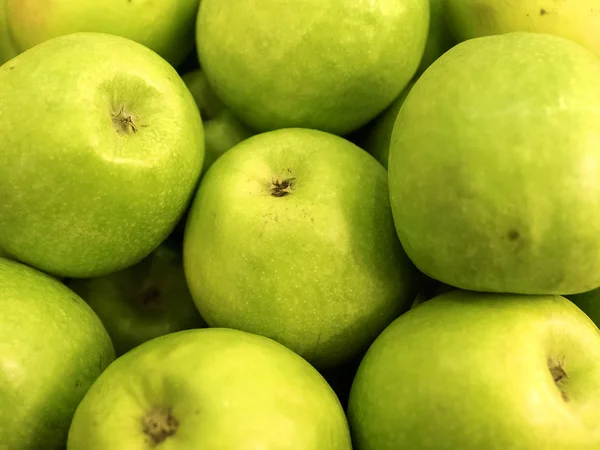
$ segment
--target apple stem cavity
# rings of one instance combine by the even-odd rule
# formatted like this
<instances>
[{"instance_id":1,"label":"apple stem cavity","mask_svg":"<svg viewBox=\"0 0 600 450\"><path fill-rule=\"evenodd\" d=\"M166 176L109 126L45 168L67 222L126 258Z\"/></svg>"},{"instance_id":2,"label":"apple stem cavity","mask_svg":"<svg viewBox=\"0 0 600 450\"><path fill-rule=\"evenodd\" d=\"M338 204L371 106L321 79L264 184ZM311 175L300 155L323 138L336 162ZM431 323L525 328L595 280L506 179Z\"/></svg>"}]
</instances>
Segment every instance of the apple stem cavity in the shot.
<instances>
[{"instance_id":1,"label":"apple stem cavity","mask_svg":"<svg viewBox=\"0 0 600 450\"><path fill-rule=\"evenodd\" d=\"M269 189L272 197L283 197L293 192L293 184L296 178L291 178L281 179L277 178L272 180Z\"/></svg>"},{"instance_id":2,"label":"apple stem cavity","mask_svg":"<svg viewBox=\"0 0 600 450\"><path fill-rule=\"evenodd\" d=\"M563 389L562 386L568 378L568 374L566 372L564 368L564 358L560 361L553 358L548 358L548 367L555 383L561 393L562 397L565 402L570 401L566 393Z\"/></svg>"},{"instance_id":3,"label":"apple stem cavity","mask_svg":"<svg viewBox=\"0 0 600 450\"><path fill-rule=\"evenodd\" d=\"M173 417L171 408L156 407L152 409L142 420L143 432L149 437L151 445L156 446L162 443L169 437L175 434L179 426L179 422Z\"/></svg>"},{"instance_id":4,"label":"apple stem cavity","mask_svg":"<svg viewBox=\"0 0 600 450\"><path fill-rule=\"evenodd\" d=\"M122 104L120 110L116 113L111 113L113 125L114 125L117 132L121 134L134 134L138 132L137 126L135 122L135 116L126 111L124 103Z\"/></svg>"}]
</instances>

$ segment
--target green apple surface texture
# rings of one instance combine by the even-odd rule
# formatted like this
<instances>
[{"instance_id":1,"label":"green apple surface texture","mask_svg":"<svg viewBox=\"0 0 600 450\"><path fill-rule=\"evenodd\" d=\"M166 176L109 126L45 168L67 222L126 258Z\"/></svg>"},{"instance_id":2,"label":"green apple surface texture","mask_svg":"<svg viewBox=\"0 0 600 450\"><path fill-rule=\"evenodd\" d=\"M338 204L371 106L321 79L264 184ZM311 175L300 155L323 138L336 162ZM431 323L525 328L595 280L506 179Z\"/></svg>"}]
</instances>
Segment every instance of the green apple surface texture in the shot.
<instances>
[{"instance_id":1,"label":"green apple surface texture","mask_svg":"<svg viewBox=\"0 0 600 450\"><path fill-rule=\"evenodd\" d=\"M386 171L373 157L345 139L321 131L302 129L283 129L254 136L242 142L219 158L204 177L190 210L184 238L184 267L191 293L202 316L210 326L234 328L267 336L284 344L319 367L338 365L364 350L389 323L410 306L415 294L415 271L402 249L395 232L389 202Z\"/></svg>"},{"instance_id":2,"label":"green apple surface texture","mask_svg":"<svg viewBox=\"0 0 600 450\"><path fill-rule=\"evenodd\" d=\"M92 383L114 358L114 351L109 337L101 322L88 305L74 293L62 284L51 277L19 263L0 258L0 366L0 449L13 450L29 450L33 449L56 450L64 448L70 423L77 406Z\"/></svg>"},{"instance_id":3,"label":"green apple surface texture","mask_svg":"<svg viewBox=\"0 0 600 450\"><path fill-rule=\"evenodd\" d=\"M188 289L183 269L183 265L179 251L166 244L162 244L159 248L139 263L126 269L102 277L87 279L73 279L68 286L81 296L93 309L105 325L113 343L118 356L150 339L181 330L200 327L205 324L197 311Z\"/></svg>"},{"instance_id":4,"label":"green apple surface texture","mask_svg":"<svg viewBox=\"0 0 600 450\"><path fill-rule=\"evenodd\" d=\"M395 450L402 449L435 450L597 450L600 446L600 332L585 314L564 297L493 294L453 291L426 302L411 310L391 324L372 345L360 365L351 390L348 414L356 450Z\"/></svg>"},{"instance_id":5,"label":"green apple surface texture","mask_svg":"<svg viewBox=\"0 0 600 450\"><path fill-rule=\"evenodd\" d=\"M371 123L361 130L360 143L360 147L372 154L387 170L388 166L389 151L394 125L398 114L410 90L414 84L412 80L394 102Z\"/></svg>"},{"instance_id":6,"label":"green apple surface texture","mask_svg":"<svg viewBox=\"0 0 600 450\"><path fill-rule=\"evenodd\" d=\"M1 0L5 5L6 21L16 49L21 52L49 39L63 35L79 32L98 32L122 36L140 43L156 52L175 66L181 63L193 47L195 21L200 0L105 0L100 2L96 0Z\"/></svg>"},{"instance_id":7,"label":"green apple surface texture","mask_svg":"<svg viewBox=\"0 0 600 450\"><path fill-rule=\"evenodd\" d=\"M6 1L0 0L0 65L11 59L19 53L15 47L12 36L11 35L8 26L6 14Z\"/></svg>"},{"instance_id":8,"label":"green apple surface texture","mask_svg":"<svg viewBox=\"0 0 600 450\"><path fill-rule=\"evenodd\" d=\"M430 8L430 17L429 30L425 48L417 73L419 74L426 70L432 63L455 44L455 40L448 27L444 9L444 0L429 0Z\"/></svg>"},{"instance_id":9,"label":"green apple surface texture","mask_svg":"<svg viewBox=\"0 0 600 450\"><path fill-rule=\"evenodd\" d=\"M250 0L240 9L239 0L202 0L197 21L197 48L201 66L216 94L235 115L258 132L291 127L311 128L345 135L370 121L394 100L416 72L424 52L429 22L429 0L423 0L280 0Z\"/></svg>"},{"instance_id":10,"label":"green apple surface texture","mask_svg":"<svg viewBox=\"0 0 600 450\"><path fill-rule=\"evenodd\" d=\"M472 39L455 46L434 63L415 83L398 115L392 137L388 169L392 209L399 237L408 255L422 272L447 284L468 290L530 294L567 294L588 291L600 286L600 217L597 210L600 192L600 109L600 59L576 43L556 36L531 33L511 33Z\"/></svg>"},{"instance_id":11,"label":"green apple surface texture","mask_svg":"<svg viewBox=\"0 0 600 450\"><path fill-rule=\"evenodd\" d=\"M119 270L138 262L158 246L169 234L186 208L200 175L204 152L204 142L201 118L193 97L174 69L154 52L126 38L96 33L78 33L49 40L18 56L0 68L0 120L2 163L0 167L0 247L12 257L49 273L69 277L95 277Z\"/></svg>"},{"instance_id":12,"label":"green apple surface texture","mask_svg":"<svg viewBox=\"0 0 600 450\"><path fill-rule=\"evenodd\" d=\"M335 394L319 373L304 360L283 346L267 338L230 329L204 329L183 331L149 341L116 360L92 386L77 409L69 433L67 450L128 450L158 448L177 450L244 450L251 449L288 450L351 450L350 436L344 412Z\"/></svg>"},{"instance_id":13,"label":"green apple surface texture","mask_svg":"<svg viewBox=\"0 0 600 450\"><path fill-rule=\"evenodd\" d=\"M477 37L523 31L557 35L570 39L586 47L600 57L600 8L597 0L577 0L573 1L561 0L546 1L534 0L520 0L516 1L496 0L442 0L444 4L446 20L452 33L461 41Z\"/></svg>"},{"instance_id":14,"label":"green apple surface texture","mask_svg":"<svg viewBox=\"0 0 600 450\"><path fill-rule=\"evenodd\" d=\"M182 78L193 96L199 108L203 122L205 145L205 156L203 169L205 173L218 157L243 140L251 136L253 132L233 115L213 93L204 74L201 70L195 70L185 74Z\"/></svg>"}]
</instances>

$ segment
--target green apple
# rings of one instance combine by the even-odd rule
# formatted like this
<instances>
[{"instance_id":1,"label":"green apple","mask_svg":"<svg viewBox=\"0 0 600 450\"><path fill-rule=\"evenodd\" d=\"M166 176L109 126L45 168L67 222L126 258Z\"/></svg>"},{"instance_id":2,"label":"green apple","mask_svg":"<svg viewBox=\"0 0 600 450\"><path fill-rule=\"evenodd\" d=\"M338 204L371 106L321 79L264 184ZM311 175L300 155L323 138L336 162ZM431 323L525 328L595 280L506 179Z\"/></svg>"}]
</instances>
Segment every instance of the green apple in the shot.
<instances>
[{"instance_id":1,"label":"green apple","mask_svg":"<svg viewBox=\"0 0 600 450\"><path fill-rule=\"evenodd\" d=\"M359 146L371 154L387 169L388 167L389 151L392 133L396 118L409 92L414 85L414 81L411 81L398 97L394 101L392 104L373 121L361 130L361 135L358 142Z\"/></svg>"},{"instance_id":2,"label":"green apple","mask_svg":"<svg viewBox=\"0 0 600 450\"><path fill-rule=\"evenodd\" d=\"M153 50L175 66L181 63L193 47L195 22L200 0L141 0L105 0L100 2L96 0L0 0L5 5L6 21L16 49L21 52L49 39L63 35L79 32L98 32L122 36L140 43Z\"/></svg>"},{"instance_id":3,"label":"green apple","mask_svg":"<svg viewBox=\"0 0 600 450\"><path fill-rule=\"evenodd\" d=\"M175 70L154 52L126 38L97 33L77 33L48 40L18 56L0 68L0 122L2 162L0 166L0 246L13 257L48 273L68 277L95 277L119 270L138 262L158 246L169 234L188 205L201 171L204 149L202 122L194 99Z\"/></svg>"},{"instance_id":4,"label":"green apple","mask_svg":"<svg viewBox=\"0 0 600 450\"><path fill-rule=\"evenodd\" d=\"M581 310L585 312L596 325L600 326L600 289L595 289L590 291L578 294L570 295L566 297L577 305Z\"/></svg>"},{"instance_id":5,"label":"green apple","mask_svg":"<svg viewBox=\"0 0 600 450\"><path fill-rule=\"evenodd\" d=\"M416 272L404 253L395 232L390 208L386 171L373 157L343 138L320 131L304 129L282 129L253 136L234 147L217 160L205 175L190 210L184 238L184 267L191 293L202 316L210 326L233 328L267 336L287 346L320 368L342 364L365 349L390 322L408 308L416 293Z\"/></svg>"},{"instance_id":6,"label":"green apple","mask_svg":"<svg viewBox=\"0 0 600 450\"><path fill-rule=\"evenodd\" d=\"M600 57L600 10L597 0L557 1L523 0L514 1L498 0L443 0L447 23L453 34L461 41L482 36L522 31L558 35L572 40L586 47Z\"/></svg>"},{"instance_id":7,"label":"green apple","mask_svg":"<svg viewBox=\"0 0 600 450\"><path fill-rule=\"evenodd\" d=\"M236 118L213 93L202 70L195 70L181 76L192 94L199 108L203 120L205 145L205 156L203 172L207 170L219 156L243 140L251 136L253 132Z\"/></svg>"},{"instance_id":8,"label":"green apple","mask_svg":"<svg viewBox=\"0 0 600 450\"><path fill-rule=\"evenodd\" d=\"M0 258L0 406L0 449L13 450L29 450L33 449L56 450L64 447L70 423L75 409L92 383L114 358L114 351L109 337L100 320L83 300L57 280L23 264Z\"/></svg>"},{"instance_id":9,"label":"green apple","mask_svg":"<svg viewBox=\"0 0 600 450\"><path fill-rule=\"evenodd\" d=\"M600 331L586 315L564 297L497 294L453 291L428 301L400 317L382 333L368 351L359 368L350 393L348 415L356 450L395 450L402 449L435 450L594 450L600 448Z\"/></svg>"},{"instance_id":10,"label":"green apple","mask_svg":"<svg viewBox=\"0 0 600 450\"><path fill-rule=\"evenodd\" d=\"M588 291L600 286L600 222L597 201L600 196L600 179L597 175L600 153L600 58L577 44L561 37L531 33L511 33L468 40L452 48L433 64L414 85L398 115L391 142L389 162L389 178L391 202L398 234L408 255L423 273L444 283L468 290L533 294L567 294Z\"/></svg>"},{"instance_id":11,"label":"green apple","mask_svg":"<svg viewBox=\"0 0 600 450\"><path fill-rule=\"evenodd\" d=\"M9 30L7 21L6 10L6 0L0 0L0 65L11 59L19 53L15 47L12 36Z\"/></svg>"},{"instance_id":12,"label":"green apple","mask_svg":"<svg viewBox=\"0 0 600 450\"><path fill-rule=\"evenodd\" d=\"M236 116L258 132L291 127L313 128L338 134L347 134L370 121L394 100L416 72L424 51L429 24L429 0L327 0L252 0L240 9L239 0L202 0L197 21L197 48L201 66L215 93Z\"/></svg>"},{"instance_id":13,"label":"green apple","mask_svg":"<svg viewBox=\"0 0 600 450\"><path fill-rule=\"evenodd\" d=\"M102 277L87 279L74 279L67 284L88 303L103 322L111 338L118 356L143 343L156 337L182 330L200 327L204 324L195 307L186 282L180 252L167 244L163 244L150 255L139 263L126 269Z\"/></svg>"},{"instance_id":14,"label":"green apple","mask_svg":"<svg viewBox=\"0 0 600 450\"><path fill-rule=\"evenodd\" d=\"M116 360L94 383L77 409L69 433L67 450L124 450L162 448L174 450L237 450L258 449L281 450L351 450L350 436L346 419L337 397L319 373L300 357L272 340L240 331L225 329L204 329L183 331L149 341Z\"/></svg>"},{"instance_id":15,"label":"green apple","mask_svg":"<svg viewBox=\"0 0 600 450\"><path fill-rule=\"evenodd\" d=\"M430 6L430 20L429 31L423 56L417 72L419 74L426 70L432 63L455 44L455 40L448 27L444 9L444 0L429 0Z\"/></svg>"}]
</instances>

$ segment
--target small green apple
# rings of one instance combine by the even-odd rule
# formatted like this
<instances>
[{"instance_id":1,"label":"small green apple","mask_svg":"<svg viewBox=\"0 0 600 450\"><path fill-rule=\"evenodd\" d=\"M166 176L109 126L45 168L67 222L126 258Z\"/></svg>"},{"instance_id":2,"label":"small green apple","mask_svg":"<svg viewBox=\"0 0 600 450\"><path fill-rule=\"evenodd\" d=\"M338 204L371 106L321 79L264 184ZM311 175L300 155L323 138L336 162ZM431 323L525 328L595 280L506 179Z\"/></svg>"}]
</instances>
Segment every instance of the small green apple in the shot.
<instances>
[{"instance_id":1,"label":"small green apple","mask_svg":"<svg viewBox=\"0 0 600 450\"><path fill-rule=\"evenodd\" d=\"M158 338L143 344L115 361L94 383L77 409L69 433L67 450L124 450L162 448L174 450L237 450L258 449L281 450L352 450L346 418L337 397L319 373L300 357L272 340L240 331L225 329L204 329L183 331Z\"/></svg>"},{"instance_id":2,"label":"small green apple","mask_svg":"<svg viewBox=\"0 0 600 450\"><path fill-rule=\"evenodd\" d=\"M468 40L452 48L433 64L415 83L398 115L392 137L389 161L390 196L398 235L408 255L423 273L444 283L468 290L533 294L568 294L588 291L600 286L600 221L597 200L600 196L600 178L596 162L600 160L600 60L588 50L565 38L533 33L510 33Z\"/></svg>"},{"instance_id":3,"label":"small green apple","mask_svg":"<svg viewBox=\"0 0 600 450\"><path fill-rule=\"evenodd\" d=\"M111 338L118 356L153 338L186 329L203 327L204 323L196 309L187 286L180 252L166 244L162 244L150 255L139 263L121 271L97 278L72 280L67 284L88 303L103 322Z\"/></svg>"},{"instance_id":4,"label":"small green apple","mask_svg":"<svg viewBox=\"0 0 600 450\"><path fill-rule=\"evenodd\" d=\"M408 308L416 293L416 271L405 255L395 233L389 202L386 171L372 156L341 137L315 130L301 129L282 129L253 136L234 147L217 160L205 175L190 210L184 237L184 267L191 293L202 316L210 326L234 328L267 336L287 346L320 368L340 365L365 349L391 321Z\"/></svg>"},{"instance_id":5,"label":"small green apple","mask_svg":"<svg viewBox=\"0 0 600 450\"><path fill-rule=\"evenodd\" d=\"M476 37L522 31L558 35L572 40L586 47L600 57L600 8L597 0L558 1L522 0L515 1L497 0L443 0L447 22L449 27L456 38L462 41Z\"/></svg>"},{"instance_id":6,"label":"small green apple","mask_svg":"<svg viewBox=\"0 0 600 450\"><path fill-rule=\"evenodd\" d=\"M7 23L16 49L21 52L49 39L63 35L79 32L98 32L117 35L136 41L153 50L175 66L182 62L192 48L194 40L194 27L200 0L154 0L150 1L140 0L3 0Z\"/></svg>"},{"instance_id":7,"label":"small green apple","mask_svg":"<svg viewBox=\"0 0 600 450\"><path fill-rule=\"evenodd\" d=\"M392 104L373 121L361 130L358 145L371 154L387 169L388 165L390 143L394 125L398 114L409 92L414 85L414 81L411 81L398 97L394 101Z\"/></svg>"},{"instance_id":8,"label":"small green apple","mask_svg":"<svg viewBox=\"0 0 600 450\"><path fill-rule=\"evenodd\" d=\"M201 66L215 93L236 116L258 132L291 127L313 128L338 134L347 134L370 121L392 102L415 74L424 51L429 23L429 0L379 0L373 1L351 0L298 0L290 1L254 0L241 9L238 0L202 0L197 21L197 48Z\"/></svg>"},{"instance_id":9,"label":"small green apple","mask_svg":"<svg viewBox=\"0 0 600 450\"><path fill-rule=\"evenodd\" d=\"M445 15L443 0L429 0L430 6L430 22L428 35L424 52L417 74L419 74L426 70L430 65L455 44L455 40L448 27Z\"/></svg>"},{"instance_id":10,"label":"small green apple","mask_svg":"<svg viewBox=\"0 0 600 450\"><path fill-rule=\"evenodd\" d=\"M594 450L600 448L600 331L580 309L563 297L475 293L455 290L430 300L400 317L381 334L368 351L359 368L350 393L348 414L356 450L390 450L407 449L430 450Z\"/></svg>"},{"instance_id":11,"label":"small green apple","mask_svg":"<svg viewBox=\"0 0 600 450\"><path fill-rule=\"evenodd\" d=\"M237 119L214 94L209 86L205 76L201 70L195 70L182 76L183 80L192 94L199 108L204 125L205 157L203 169L204 174L219 156L243 140L253 135L252 131Z\"/></svg>"},{"instance_id":12,"label":"small green apple","mask_svg":"<svg viewBox=\"0 0 600 450\"><path fill-rule=\"evenodd\" d=\"M29 450L33 449L56 450L64 447L70 423L75 409L92 383L114 358L114 351L109 337L101 322L88 305L73 292L53 278L19 263L0 258L0 406L0 448L8 450Z\"/></svg>"},{"instance_id":13,"label":"small green apple","mask_svg":"<svg viewBox=\"0 0 600 450\"><path fill-rule=\"evenodd\" d=\"M11 59L16 56L19 52L15 47L12 36L9 30L7 21L6 12L6 0L0 0L0 65Z\"/></svg>"},{"instance_id":14,"label":"small green apple","mask_svg":"<svg viewBox=\"0 0 600 450\"><path fill-rule=\"evenodd\" d=\"M139 44L121 37L97 33L78 33L47 40L0 67L0 122L2 163L0 167L0 246L13 257L48 273L69 277L95 277L119 270L138 262L158 246L169 234L185 210L193 193L201 171L204 149L202 122L194 99L175 70L154 52Z\"/></svg>"}]
</instances>

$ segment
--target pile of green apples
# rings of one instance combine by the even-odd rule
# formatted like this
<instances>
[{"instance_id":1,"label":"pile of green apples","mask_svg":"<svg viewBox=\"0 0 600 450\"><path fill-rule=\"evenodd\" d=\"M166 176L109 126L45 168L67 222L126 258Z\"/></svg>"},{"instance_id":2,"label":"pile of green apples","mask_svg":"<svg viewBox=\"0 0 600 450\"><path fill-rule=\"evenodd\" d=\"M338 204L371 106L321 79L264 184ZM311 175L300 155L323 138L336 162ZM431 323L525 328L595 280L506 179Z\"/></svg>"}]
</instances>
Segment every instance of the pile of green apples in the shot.
<instances>
[{"instance_id":1,"label":"pile of green apples","mask_svg":"<svg viewBox=\"0 0 600 450\"><path fill-rule=\"evenodd\" d=\"M0 450L551 450L600 450L600 185L600 7L595 0L0 0Z\"/></svg>"}]
</instances>

